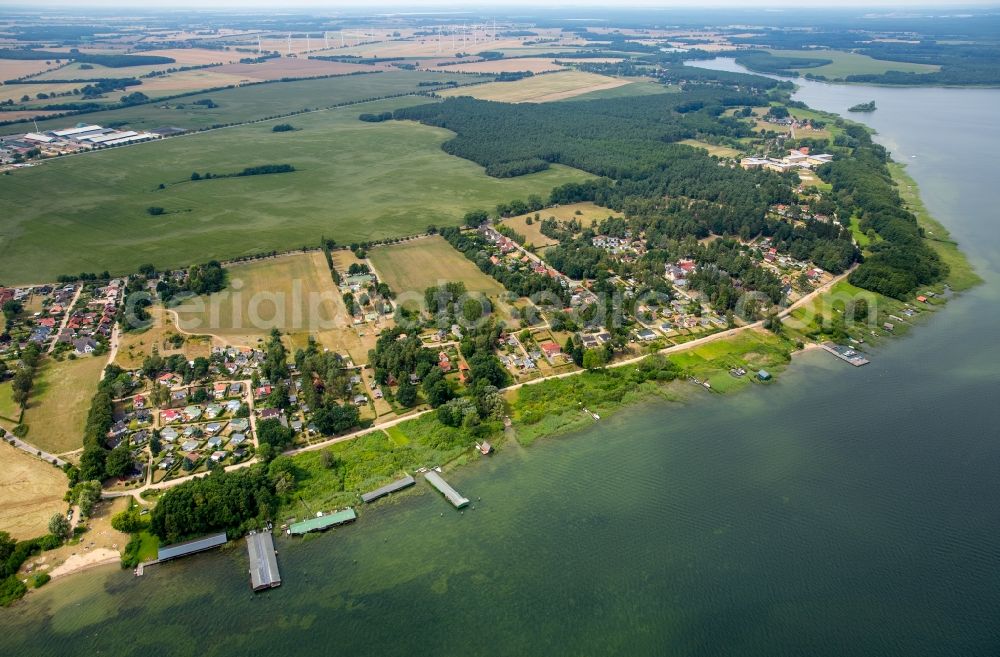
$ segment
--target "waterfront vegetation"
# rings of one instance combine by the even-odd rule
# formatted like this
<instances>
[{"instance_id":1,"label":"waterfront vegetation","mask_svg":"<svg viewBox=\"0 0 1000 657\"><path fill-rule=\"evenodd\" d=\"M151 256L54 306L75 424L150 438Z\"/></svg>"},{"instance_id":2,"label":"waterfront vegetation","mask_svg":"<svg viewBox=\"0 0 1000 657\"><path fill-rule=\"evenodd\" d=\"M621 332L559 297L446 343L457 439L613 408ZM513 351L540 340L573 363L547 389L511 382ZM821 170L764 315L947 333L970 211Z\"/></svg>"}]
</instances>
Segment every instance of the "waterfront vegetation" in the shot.
<instances>
[{"instance_id":1,"label":"waterfront vegetation","mask_svg":"<svg viewBox=\"0 0 1000 657\"><path fill-rule=\"evenodd\" d=\"M889 161L888 169L897 187L900 196L907 209L915 215L925 241L939 256L943 264L947 266L948 274L945 281L953 291L964 291L981 283L982 279L975 271L968 259L945 227L929 213L920 197L916 182L907 173L903 164Z\"/></svg>"}]
</instances>

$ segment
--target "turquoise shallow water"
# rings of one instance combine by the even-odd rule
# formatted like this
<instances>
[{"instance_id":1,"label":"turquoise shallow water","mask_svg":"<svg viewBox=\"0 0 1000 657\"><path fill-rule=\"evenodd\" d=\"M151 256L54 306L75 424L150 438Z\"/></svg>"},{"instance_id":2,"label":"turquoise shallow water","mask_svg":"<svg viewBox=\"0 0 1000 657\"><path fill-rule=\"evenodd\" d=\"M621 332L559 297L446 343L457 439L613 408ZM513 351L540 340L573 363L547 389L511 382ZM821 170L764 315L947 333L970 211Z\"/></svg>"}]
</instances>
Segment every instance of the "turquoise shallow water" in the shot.
<instances>
[{"instance_id":1,"label":"turquoise shallow water","mask_svg":"<svg viewBox=\"0 0 1000 657\"><path fill-rule=\"evenodd\" d=\"M1000 387L998 232L1000 159L990 155L1000 143L995 117L1000 91L861 88L806 84L799 97L817 108L837 110L875 97L880 110L866 118L918 181L929 207L962 243L987 281L915 331L877 351L873 364L856 370L821 352L804 355L774 384L724 398L706 393L685 406L651 403L630 408L577 434L545 440L447 476L476 506L460 515L420 481L414 492L371 509L354 525L303 541L278 540L283 587L262 595L249 594L244 545L149 569L142 579L115 570L84 574L34 594L14 610L0 611L0 653L7 655L676 655L997 655L1000 651Z\"/></svg>"}]
</instances>

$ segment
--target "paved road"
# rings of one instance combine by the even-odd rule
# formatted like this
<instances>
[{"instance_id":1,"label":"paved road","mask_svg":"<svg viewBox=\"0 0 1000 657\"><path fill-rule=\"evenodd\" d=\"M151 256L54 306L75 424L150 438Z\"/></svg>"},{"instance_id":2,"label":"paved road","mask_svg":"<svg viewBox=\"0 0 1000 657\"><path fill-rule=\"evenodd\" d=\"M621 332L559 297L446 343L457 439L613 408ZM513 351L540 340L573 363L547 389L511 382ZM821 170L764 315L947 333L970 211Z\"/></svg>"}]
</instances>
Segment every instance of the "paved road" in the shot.
<instances>
[{"instance_id":1,"label":"paved road","mask_svg":"<svg viewBox=\"0 0 1000 657\"><path fill-rule=\"evenodd\" d=\"M24 442L9 432L4 436L3 440L31 455L44 460L50 463L54 463L60 467L67 465L67 462L54 455L50 454Z\"/></svg>"},{"instance_id":2,"label":"paved road","mask_svg":"<svg viewBox=\"0 0 1000 657\"><path fill-rule=\"evenodd\" d=\"M75 293L72 299L68 305L64 307L63 318L57 330L53 336L46 353L51 354L58 342L58 338L67 327L73 309L82 293L83 286L81 283L77 288Z\"/></svg>"}]
</instances>

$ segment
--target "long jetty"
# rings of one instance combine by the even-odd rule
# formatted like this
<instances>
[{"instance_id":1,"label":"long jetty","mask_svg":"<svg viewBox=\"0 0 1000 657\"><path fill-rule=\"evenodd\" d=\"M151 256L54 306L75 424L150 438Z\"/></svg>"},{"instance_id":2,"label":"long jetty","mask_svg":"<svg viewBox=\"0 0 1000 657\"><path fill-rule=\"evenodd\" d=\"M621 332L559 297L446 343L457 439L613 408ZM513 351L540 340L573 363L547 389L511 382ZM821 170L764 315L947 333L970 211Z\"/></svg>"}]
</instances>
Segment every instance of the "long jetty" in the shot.
<instances>
[{"instance_id":1,"label":"long jetty","mask_svg":"<svg viewBox=\"0 0 1000 657\"><path fill-rule=\"evenodd\" d=\"M367 493L361 495L363 502L368 503L372 502L382 497L409 487L415 484L414 478L410 475L406 475L405 477Z\"/></svg>"},{"instance_id":2,"label":"long jetty","mask_svg":"<svg viewBox=\"0 0 1000 657\"><path fill-rule=\"evenodd\" d=\"M469 504L469 500L461 495L453 488L435 471L429 471L424 474L425 479L448 499L456 508L460 509Z\"/></svg>"}]
</instances>

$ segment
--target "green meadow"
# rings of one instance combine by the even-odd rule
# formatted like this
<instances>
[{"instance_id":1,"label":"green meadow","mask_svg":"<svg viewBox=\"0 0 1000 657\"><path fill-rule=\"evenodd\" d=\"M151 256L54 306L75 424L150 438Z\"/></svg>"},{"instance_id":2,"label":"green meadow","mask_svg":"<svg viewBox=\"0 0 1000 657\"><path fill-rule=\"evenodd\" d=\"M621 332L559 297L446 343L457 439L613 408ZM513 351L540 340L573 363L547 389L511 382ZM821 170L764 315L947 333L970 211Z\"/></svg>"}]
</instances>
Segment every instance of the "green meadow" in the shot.
<instances>
[{"instance_id":1,"label":"green meadow","mask_svg":"<svg viewBox=\"0 0 1000 657\"><path fill-rule=\"evenodd\" d=\"M65 128L81 122L149 130L164 126L197 129L226 124L239 123L309 109L326 108L340 103L355 102L397 94L427 90L418 83L427 81L455 82L461 85L473 83L492 78L488 77L439 72L405 71L388 71L377 73L305 80L248 85L211 91L130 107L37 121L38 129L44 131ZM30 123L0 125L0 135L21 133L30 128ZM196 104L210 99L215 107Z\"/></svg>"},{"instance_id":2,"label":"green meadow","mask_svg":"<svg viewBox=\"0 0 1000 657\"><path fill-rule=\"evenodd\" d=\"M406 97L247 125L53 160L0 178L0 280L12 284L53 280L58 274L108 270L125 274L148 262L163 268L317 244L322 235L343 244L420 233L430 224L457 225L466 211L534 194L545 195L556 185L588 179L589 174L563 166L513 179L489 178L476 163L446 154L439 146L452 135L449 131L407 122L366 123L358 120L359 113L385 111L424 100ZM230 174L255 165L291 163L296 172L190 181L192 172ZM291 122L295 131L274 133L273 124ZM163 207L163 214L152 216L147 209Z\"/></svg>"},{"instance_id":3,"label":"green meadow","mask_svg":"<svg viewBox=\"0 0 1000 657\"><path fill-rule=\"evenodd\" d=\"M831 60L831 63L822 66L796 69L802 74L809 73L833 79L840 79L850 75L873 74L881 74L891 70L906 72L924 73L938 71L940 66L917 63L879 60L863 54L832 50L770 50L771 54L780 57L800 57L807 56Z\"/></svg>"}]
</instances>

